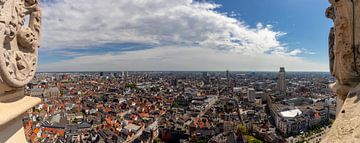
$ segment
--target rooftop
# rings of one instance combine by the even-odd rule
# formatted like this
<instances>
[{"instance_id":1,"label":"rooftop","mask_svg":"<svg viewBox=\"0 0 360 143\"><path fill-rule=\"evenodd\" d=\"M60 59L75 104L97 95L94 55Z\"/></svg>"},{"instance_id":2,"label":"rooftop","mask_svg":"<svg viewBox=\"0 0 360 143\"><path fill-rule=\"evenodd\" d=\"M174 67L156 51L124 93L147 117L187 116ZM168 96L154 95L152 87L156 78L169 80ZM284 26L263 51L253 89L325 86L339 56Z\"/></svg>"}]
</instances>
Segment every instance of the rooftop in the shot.
<instances>
[{"instance_id":1,"label":"rooftop","mask_svg":"<svg viewBox=\"0 0 360 143\"><path fill-rule=\"evenodd\" d=\"M289 110L281 112L280 113L282 117L291 118L293 118L297 116L297 115L301 115L302 113L303 112L298 109L293 109L295 110Z\"/></svg>"}]
</instances>

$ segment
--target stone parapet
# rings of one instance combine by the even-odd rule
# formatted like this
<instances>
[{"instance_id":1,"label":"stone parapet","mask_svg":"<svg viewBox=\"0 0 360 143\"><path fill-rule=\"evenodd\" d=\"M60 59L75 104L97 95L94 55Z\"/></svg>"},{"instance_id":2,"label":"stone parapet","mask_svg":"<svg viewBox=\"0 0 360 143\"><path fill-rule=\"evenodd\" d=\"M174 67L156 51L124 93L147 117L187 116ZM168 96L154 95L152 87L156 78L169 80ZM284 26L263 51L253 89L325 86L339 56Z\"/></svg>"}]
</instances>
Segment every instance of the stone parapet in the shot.
<instances>
[{"instance_id":1,"label":"stone parapet","mask_svg":"<svg viewBox=\"0 0 360 143\"><path fill-rule=\"evenodd\" d=\"M26 142L23 126L22 128L22 119L26 111L30 109L35 106L41 102L41 99L33 97L25 96L24 95L24 90L25 89L21 88L14 91L8 92L6 92L2 94L0 94L0 142L19 143Z\"/></svg>"},{"instance_id":2,"label":"stone parapet","mask_svg":"<svg viewBox=\"0 0 360 143\"><path fill-rule=\"evenodd\" d=\"M331 6L326 11L326 16L334 21L334 26L330 29L329 38L329 55L330 71L333 76L336 77L336 84L331 85L331 89L337 94L337 117L330 130L322 141L324 143L341 143L345 142L349 143L352 142L356 143L360 142L360 64L360 0L329 0Z\"/></svg>"},{"instance_id":3,"label":"stone parapet","mask_svg":"<svg viewBox=\"0 0 360 143\"><path fill-rule=\"evenodd\" d=\"M0 0L0 70L0 143L25 143L26 141L22 122L22 118L26 111L33 107L41 102L39 98L24 96L24 86L30 82L35 75L38 61L38 49L40 46L40 40L41 14L39 0Z\"/></svg>"},{"instance_id":4,"label":"stone parapet","mask_svg":"<svg viewBox=\"0 0 360 143\"><path fill-rule=\"evenodd\" d=\"M359 86L351 90L350 91L346 99L341 107L340 111L337 116L335 121L332 126L330 131L326 134L326 136L322 141L322 143L356 143L360 142L360 84Z\"/></svg>"}]
</instances>

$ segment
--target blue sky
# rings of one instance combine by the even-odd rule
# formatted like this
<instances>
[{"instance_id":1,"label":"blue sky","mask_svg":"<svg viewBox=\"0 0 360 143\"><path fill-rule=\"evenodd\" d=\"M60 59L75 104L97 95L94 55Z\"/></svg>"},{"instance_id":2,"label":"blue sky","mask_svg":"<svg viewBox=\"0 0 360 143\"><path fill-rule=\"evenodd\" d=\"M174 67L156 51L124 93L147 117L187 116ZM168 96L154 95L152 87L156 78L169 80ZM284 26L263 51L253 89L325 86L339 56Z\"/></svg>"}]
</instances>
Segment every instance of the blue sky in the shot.
<instances>
[{"instance_id":1,"label":"blue sky","mask_svg":"<svg viewBox=\"0 0 360 143\"><path fill-rule=\"evenodd\" d=\"M326 19L324 12L329 5L327 1L321 0L258 0L254 1L246 0L199 0L195 1L189 0L160 0L156 1L140 0L79 0L75 1L67 0L50 0L42 4L43 11L42 46L40 50L40 62L39 71L89 71L112 70L116 71L127 70L223 70L227 69L242 71L275 71L282 65L293 71L328 71L327 39L328 31L332 24L330 20Z\"/></svg>"},{"instance_id":2,"label":"blue sky","mask_svg":"<svg viewBox=\"0 0 360 143\"><path fill-rule=\"evenodd\" d=\"M216 9L221 12L234 12L239 14L236 18L240 19L252 26L254 26L259 22L273 25L275 30L286 32L288 34L279 40L288 44L288 47L293 48L304 48L310 52L314 52L317 54L307 54L303 55L306 59L326 64L328 63L328 38L329 28L333 25L331 20L325 17L325 9L330 6L329 2L326 0L254 0L212 0L216 3L222 4L222 8Z\"/></svg>"}]
</instances>

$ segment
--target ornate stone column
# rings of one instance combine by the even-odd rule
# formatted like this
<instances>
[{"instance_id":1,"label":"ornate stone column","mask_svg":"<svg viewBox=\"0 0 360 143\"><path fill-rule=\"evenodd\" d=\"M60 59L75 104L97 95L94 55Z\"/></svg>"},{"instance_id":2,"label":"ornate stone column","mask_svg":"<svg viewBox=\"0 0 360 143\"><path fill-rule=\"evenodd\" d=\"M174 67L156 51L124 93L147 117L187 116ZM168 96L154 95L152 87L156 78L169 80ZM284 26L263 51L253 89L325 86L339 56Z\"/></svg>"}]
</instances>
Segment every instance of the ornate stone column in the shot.
<instances>
[{"instance_id":1,"label":"ornate stone column","mask_svg":"<svg viewBox=\"0 0 360 143\"><path fill-rule=\"evenodd\" d=\"M19 143L26 142L24 131L22 125L22 118L27 110L28 110L41 102L41 99L24 95L24 86L34 77L36 70L40 35L41 13L40 11L39 0L0 0L0 43L2 43L0 47L0 142Z\"/></svg>"},{"instance_id":2,"label":"ornate stone column","mask_svg":"<svg viewBox=\"0 0 360 143\"><path fill-rule=\"evenodd\" d=\"M336 77L336 82L330 86L337 96L337 117L330 130L322 141L324 143L333 142L331 143L354 142L360 142L360 84L359 86L360 80L360 0L329 0L331 6L326 11L326 16L334 21L334 27L330 29L329 40L329 46L330 68L331 74Z\"/></svg>"}]
</instances>

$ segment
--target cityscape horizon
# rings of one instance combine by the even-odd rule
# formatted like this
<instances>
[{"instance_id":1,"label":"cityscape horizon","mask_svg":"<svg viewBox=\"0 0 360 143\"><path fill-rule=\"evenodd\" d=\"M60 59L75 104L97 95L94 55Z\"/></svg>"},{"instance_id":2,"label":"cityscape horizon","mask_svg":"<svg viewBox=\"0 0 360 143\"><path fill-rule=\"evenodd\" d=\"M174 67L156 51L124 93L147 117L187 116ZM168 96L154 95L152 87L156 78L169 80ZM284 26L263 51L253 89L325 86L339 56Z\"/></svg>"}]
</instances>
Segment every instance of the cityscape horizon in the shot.
<instances>
[{"instance_id":1,"label":"cityscape horizon","mask_svg":"<svg viewBox=\"0 0 360 143\"><path fill-rule=\"evenodd\" d=\"M29 142L90 142L95 143L99 142L150 143L180 143L221 142L228 141L232 143L294 142L303 141L318 142L329 129L335 118L336 109L335 96L327 86L336 80L327 72L288 72L285 67L280 67L278 72L239 72L226 70L222 71L129 71L91 72L38 72L33 81L26 86L25 91L29 96L41 98L43 102L30 111L23 119L25 132Z\"/></svg>"},{"instance_id":2,"label":"cityscape horizon","mask_svg":"<svg viewBox=\"0 0 360 143\"><path fill-rule=\"evenodd\" d=\"M338 119L358 124L354 119L358 116L353 110L360 106L350 104L359 102L360 90L353 90L360 87L359 55L356 49L359 44L356 25L359 17L356 1L341 1L287 0L279 2L272 0L249 1L239 0L77 0L0 0L0 9L3 43L0 52L0 142L57 143L319 143L323 140L333 141L331 138L339 138L336 129L352 134L355 129ZM351 14L349 9L351 4L353 10Z\"/></svg>"},{"instance_id":3,"label":"cityscape horizon","mask_svg":"<svg viewBox=\"0 0 360 143\"><path fill-rule=\"evenodd\" d=\"M172 70L174 71L170 70L133 70L135 71L129 70L115 70L113 71L37 71L37 73L68 73L85 72L97 73L102 72L224 72L227 70L220 71L222 70ZM295 71L297 70L293 71L289 70L291 71L286 71L290 73L295 73L299 72L308 73L314 72L315 73L329 73L330 75L330 71ZM257 70L251 71L245 71L247 70L241 71L242 70L235 71L237 70L232 71L228 70L231 72L270 72L274 73L279 71L265 71L267 70L261 71L262 70L255 71Z\"/></svg>"}]
</instances>

